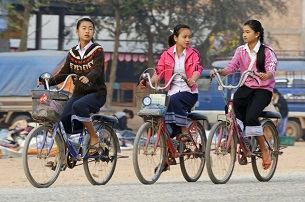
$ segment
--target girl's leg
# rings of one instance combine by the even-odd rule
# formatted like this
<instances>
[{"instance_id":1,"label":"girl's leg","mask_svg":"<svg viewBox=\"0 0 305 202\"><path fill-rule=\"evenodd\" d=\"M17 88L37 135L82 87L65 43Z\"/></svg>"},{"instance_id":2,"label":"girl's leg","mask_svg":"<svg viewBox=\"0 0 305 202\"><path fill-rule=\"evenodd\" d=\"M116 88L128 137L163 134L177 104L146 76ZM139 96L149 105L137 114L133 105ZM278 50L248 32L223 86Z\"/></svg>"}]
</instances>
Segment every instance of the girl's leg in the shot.
<instances>
[{"instance_id":1,"label":"girl's leg","mask_svg":"<svg viewBox=\"0 0 305 202\"><path fill-rule=\"evenodd\" d=\"M267 105L271 102L272 94L270 91L260 89L256 89L253 93L251 97L251 101L249 103L245 120L245 126L246 124L245 132L246 136L255 136L256 139L261 149L263 163L262 165L264 169L268 169L270 167L271 163L271 159L270 154L265 145L265 141L264 139L262 126L261 126L259 121L259 117L261 113Z\"/></svg>"},{"instance_id":2,"label":"girl's leg","mask_svg":"<svg viewBox=\"0 0 305 202\"><path fill-rule=\"evenodd\" d=\"M106 98L106 96L98 97L97 97L96 93L92 93L86 95L75 102L72 107L72 120L76 120L82 122L82 124L86 127L87 131L90 136L90 145L95 145L98 141L98 137L95 131L92 123L90 117L90 113L95 113L99 111L101 107L105 104Z\"/></svg>"},{"instance_id":3,"label":"girl's leg","mask_svg":"<svg viewBox=\"0 0 305 202\"><path fill-rule=\"evenodd\" d=\"M82 122L83 124L86 128L88 133L89 133L90 137L90 145L93 145L99 142L99 140L98 136L95 131L93 126L92 122Z\"/></svg>"},{"instance_id":4,"label":"girl's leg","mask_svg":"<svg viewBox=\"0 0 305 202\"><path fill-rule=\"evenodd\" d=\"M198 95L196 94L192 94L188 92L180 92L171 96L171 98L170 102L168 106L167 113L165 119L165 123L173 123L181 127L181 133L184 134L188 134L187 123L187 111L190 111L192 108L196 103L198 99ZM176 136L178 134L174 134L170 137Z\"/></svg>"},{"instance_id":5,"label":"girl's leg","mask_svg":"<svg viewBox=\"0 0 305 202\"><path fill-rule=\"evenodd\" d=\"M267 168L268 170L271 165L271 156L270 152L267 149L265 145L265 143L264 136L255 136L256 140L260 146L261 151L262 155L262 161L263 159L262 165L265 170L266 170Z\"/></svg>"}]
</instances>

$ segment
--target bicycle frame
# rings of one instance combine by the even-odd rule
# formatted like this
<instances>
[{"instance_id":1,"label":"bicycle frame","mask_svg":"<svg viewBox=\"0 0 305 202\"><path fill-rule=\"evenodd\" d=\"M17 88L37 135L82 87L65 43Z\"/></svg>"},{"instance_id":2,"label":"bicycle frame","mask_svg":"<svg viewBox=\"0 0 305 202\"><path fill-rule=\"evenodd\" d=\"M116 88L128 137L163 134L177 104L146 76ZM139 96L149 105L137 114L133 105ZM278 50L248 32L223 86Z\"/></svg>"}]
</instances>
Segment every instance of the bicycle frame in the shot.
<instances>
[{"instance_id":1,"label":"bicycle frame","mask_svg":"<svg viewBox=\"0 0 305 202\"><path fill-rule=\"evenodd\" d=\"M159 126L158 128L156 140L154 147L154 150L156 150L159 144L161 134L165 134L166 144L166 151L168 151L170 152L170 156L168 157L174 158L179 152L174 147L168 134L165 128L164 118L162 118L158 120L156 122L152 121L153 124L156 124ZM192 121L190 125L188 127L188 132L189 134L196 133L197 135L197 129L196 131L197 126L197 122L196 121ZM148 142L150 142L150 138L153 136L151 131L150 130L148 137L148 141L146 141L146 149L148 146ZM194 143L198 142L197 141L193 139L193 135L190 135L191 141ZM187 154L187 152L183 152L183 154ZM195 143L196 147L197 149L197 145ZM196 151L195 154L197 153ZM195 131L194 129L195 127ZM192 153L194 153L193 151Z\"/></svg>"},{"instance_id":2,"label":"bicycle frame","mask_svg":"<svg viewBox=\"0 0 305 202\"><path fill-rule=\"evenodd\" d=\"M226 152L230 151L229 150L229 146L231 145L232 138L233 140L234 131L236 131L237 138L240 145L244 152L247 154L251 152L246 146L244 142L243 138L241 134L241 130L237 122L235 113L234 108L234 104L232 99L231 98L228 102L227 107L228 105L228 112L226 118L227 123L229 123L230 129L228 137L228 143L226 146ZM220 145L220 141L221 142L222 137L220 134L219 138L220 138L217 145L217 149Z\"/></svg>"},{"instance_id":3,"label":"bicycle frame","mask_svg":"<svg viewBox=\"0 0 305 202\"><path fill-rule=\"evenodd\" d=\"M76 150L73 146L73 144L69 139L65 131L62 123L60 122L55 124L53 132L52 131L51 141L48 148L47 155L51 155L50 154L58 131L62 137L67 147L67 152L70 152L74 159L75 158L77 160L84 159L93 158L97 156L85 155L80 154L80 148L84 148L84 142L85 138L84 134L86 134L85 128L84 127L80 133L80 137L78 139L77 145L78 143L79 145L77 149ZM43 143L45 144L47 136L44 136ZM105 150L101 147L103 153ZM42 151L40 151L39 154L40 155Z\"/></svg>"},{"instance_id":4,"label":"bicycle frame","mask_svg":"<svg viewBox=\"0 0 305 202\"><path fill-rule=\"evenodd\" d=\"M236 118L234 107L233 99L234 95L234 89L235 89L243 85L243 83L248 75L252 77L255 75L255 76L259 76L259 73L252 70L247 70L242 74L238 84L236 86L230 85L224 85L221 79L217 69L213 69L215 75L218 83L221 87L229 89L231 92L230 99L227 101L228 111L226 118L227 123L229 123L230 127L228 143L226 147L226 152L230 151L229 150L229 147L231 144L232 139L234 134L234 130L236 131L238 142L245 153L251 155L251 153L245 144L243 137L241 134L241 129L238 124ZM219 139L217 146L217 149L220 145L221 139ZM268 143L268 146L271 151L272 149L270 145L267 141L264 141ZM222 138L220 135L219 138ZM265 136L264 139L266 140Z\"/></svg>"}]
</instances>

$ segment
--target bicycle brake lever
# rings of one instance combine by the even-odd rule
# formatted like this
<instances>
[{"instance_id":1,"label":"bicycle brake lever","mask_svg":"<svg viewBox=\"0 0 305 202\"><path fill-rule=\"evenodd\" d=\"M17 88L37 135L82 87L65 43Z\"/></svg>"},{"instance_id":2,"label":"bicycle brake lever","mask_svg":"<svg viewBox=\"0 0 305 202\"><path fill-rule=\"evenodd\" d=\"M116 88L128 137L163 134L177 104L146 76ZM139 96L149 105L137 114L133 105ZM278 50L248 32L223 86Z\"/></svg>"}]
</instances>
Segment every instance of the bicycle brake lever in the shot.
<instances>
[{"instance_id":1,"label":"bicycle brake lever","mask_svg":"<svg viewBox=\"0 0 305 202\"><path fill-rule=\"evenodd\" d=\"M181 79L185 81L188 87L191 88L191 87L188 83L186 77L180 73Z\"/></svg>"}]
</instances>

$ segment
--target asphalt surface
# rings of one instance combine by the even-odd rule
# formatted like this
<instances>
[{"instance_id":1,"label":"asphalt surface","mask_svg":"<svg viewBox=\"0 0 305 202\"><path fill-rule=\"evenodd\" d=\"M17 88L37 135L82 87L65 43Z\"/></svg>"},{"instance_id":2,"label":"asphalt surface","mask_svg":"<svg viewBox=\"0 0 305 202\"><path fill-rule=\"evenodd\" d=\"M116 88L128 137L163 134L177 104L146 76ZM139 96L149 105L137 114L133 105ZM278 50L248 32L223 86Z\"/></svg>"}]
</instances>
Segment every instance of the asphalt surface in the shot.
<instances>
[{"instance_id":1,"label":"asphalt surface","mask_svg":"<svg viewBox=\"0 0 305 202\"><path fill-rule=\"evenodd\" d=\"M260 182L255 178L253 174L234 176L234 172L228 184L216 185L209 180L207 176L194 183L188 183L182 178L170 180L163 180L162 177L153 185L144 185L136 180L111 183L111 179L108 184L101 186L92 186L90 183L74 185L56 185L56 183L49 188L39 189L32 187L0 188L0 201L54 201L118 201L122 202L129 201L139 201L143 202L158 201L245 201L267 201L288 202L305 201L305 173L301 172L293 173L275 173L274 177L268 182Z\"/></svg>"}]
</instances>

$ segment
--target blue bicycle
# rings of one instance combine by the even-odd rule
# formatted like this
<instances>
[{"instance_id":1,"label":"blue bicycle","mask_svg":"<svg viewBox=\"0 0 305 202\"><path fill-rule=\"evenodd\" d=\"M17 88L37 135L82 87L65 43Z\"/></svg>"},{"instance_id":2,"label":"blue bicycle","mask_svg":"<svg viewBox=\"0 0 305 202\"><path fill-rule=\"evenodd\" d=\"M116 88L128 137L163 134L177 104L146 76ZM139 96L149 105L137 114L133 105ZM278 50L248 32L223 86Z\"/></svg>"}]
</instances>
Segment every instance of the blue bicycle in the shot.
<instances>
[{"instance_id":1,"label":"blue bicycle","mask_svg":"<svg viewBox=\"0 0 305 202\"><path fill-rule=\"evenodd\" d=\"M67 83L70 77L78 76L74 74L69 74L64 82L63 86L59 89L50 89L48 83L48 79L51 75L45 74L41 76L45 81L47 90L32 90L32 100L33 108L32 115L40 124L29 133L25 142L22 155L24 171L27 178L34 187L40 188L44 188L48 187L54 183L62 170L63 172L67 167L71 169L79 165L83 165L86 176L89 181L92 185L105 185L111 178L115 169L117 161L117 153L120 149L118 138L112 127L113 123L119 122L115 116L107 116L99 114L93 114L91 117L95 130L99 137L99 147L95 153L88 152L89 148L90 136L87 132L85 127L80 131L74 131L72 135L66 134L63 125L60 121L60 113L69 97L63 93L63 89ZM83 163L76 163L81 160Z\"/></svg>"}]
</instances>

